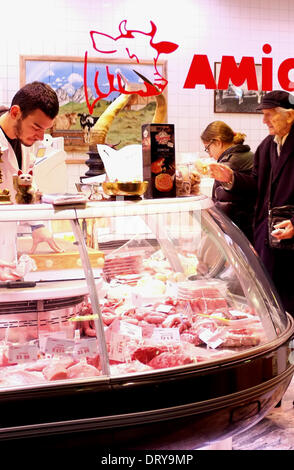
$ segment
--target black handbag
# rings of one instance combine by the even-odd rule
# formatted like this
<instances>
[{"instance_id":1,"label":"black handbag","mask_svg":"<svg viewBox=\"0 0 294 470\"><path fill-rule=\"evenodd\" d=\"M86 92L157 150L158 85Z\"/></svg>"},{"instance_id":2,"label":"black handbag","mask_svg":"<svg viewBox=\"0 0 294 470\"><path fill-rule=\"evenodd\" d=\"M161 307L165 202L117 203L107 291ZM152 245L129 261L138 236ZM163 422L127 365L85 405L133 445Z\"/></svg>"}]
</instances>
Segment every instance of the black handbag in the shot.
<instances>
[{"instance_id":1,"label":"black handbag","mask_svg":"<svg viewBox=\"0 0 294 470\"><path fill-rule=\"evenodd\" d=\"M285 220L293 219L294 215L294 205L287 205L281 206L271 207L272 187L272 170L270 176L270 190L268 208L268 234L269 244L271 248L294 250L294 237L287 239L280 240L272 235L272 231L276 230L275 225Z\"/></svg>"}]
</instances>

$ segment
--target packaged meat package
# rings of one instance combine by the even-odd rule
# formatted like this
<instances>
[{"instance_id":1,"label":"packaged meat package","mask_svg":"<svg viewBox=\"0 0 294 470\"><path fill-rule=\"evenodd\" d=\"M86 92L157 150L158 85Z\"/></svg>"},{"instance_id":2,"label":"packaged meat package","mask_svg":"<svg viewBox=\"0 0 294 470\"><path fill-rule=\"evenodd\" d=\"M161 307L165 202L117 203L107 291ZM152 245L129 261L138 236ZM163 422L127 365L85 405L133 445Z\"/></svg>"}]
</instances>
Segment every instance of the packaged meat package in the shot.
<instances>
[{"instance_id":1,"label":"packaged meat package","mask_svg":"<svg viewBox=\"0 0 294 470\"><path fill-rule=\"evenodd\" d=\"M206 279L204 280L192 280L178 283L178 296L181 298L190 298L192 299L198 297L208 299L214 299L221 298L226 299L228 293L227 284L225 281L219 280L214 280Z\"/></svg>"}]
</instances>

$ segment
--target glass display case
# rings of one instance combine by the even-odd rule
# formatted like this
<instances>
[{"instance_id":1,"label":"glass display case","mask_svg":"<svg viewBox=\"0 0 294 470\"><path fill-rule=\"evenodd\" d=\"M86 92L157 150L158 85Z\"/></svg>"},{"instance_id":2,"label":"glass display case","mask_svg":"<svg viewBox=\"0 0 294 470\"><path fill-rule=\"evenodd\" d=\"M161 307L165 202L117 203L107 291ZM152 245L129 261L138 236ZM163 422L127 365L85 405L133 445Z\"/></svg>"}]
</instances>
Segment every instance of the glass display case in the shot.
<instances>
[{"instance_id":1,"label":"glass display case","mask_svg":"<svg viewBox=\"0 0 294 470\"><path fill-rule=\"evenodd\" d=\"M292 377L291 347L294 328L292 318L284 311L274 288L249 242L232 222L216 210L208 196L186 198L158 200L125 200L89 202L86 208L72 207L53 207L48 204L29 206L3 205L0 210L0 259L10 261L16 260L16 270L21 280L1 282L0 322L0 400L1 406L0 439L20 439L27 437L70 440L81 447L92 441L99 447L142 449L194 449L244 430L256 423L280 400ZM45 224L64 251L56 254L43 242L32 255L31 225ZM8 274L10 268L0 268Z\"/></svg>"}]
</instances>

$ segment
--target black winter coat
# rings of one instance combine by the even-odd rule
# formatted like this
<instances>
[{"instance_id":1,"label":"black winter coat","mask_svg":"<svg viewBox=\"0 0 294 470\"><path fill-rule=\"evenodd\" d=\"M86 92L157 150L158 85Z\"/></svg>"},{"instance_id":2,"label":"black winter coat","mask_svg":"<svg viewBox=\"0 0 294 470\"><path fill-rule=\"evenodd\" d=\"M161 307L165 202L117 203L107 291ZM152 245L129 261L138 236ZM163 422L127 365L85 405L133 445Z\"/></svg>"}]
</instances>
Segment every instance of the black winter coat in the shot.
<instances>
[{"instance_id":1,"label":"black winter coat","mask_svg":"<svg viewBox=\"0 0 294 470\"><path fill-rule=\"evenodd\" d=\"M252 243L253 241L253 221L255 198L250 192L245 195L242 193L233 193L225 190L221 183L217 181L215 181L212 192L212 198L216 207L226 214L243 232ZM227 164L232 170L244 173L246 175L250 175L253 167L254 155L250 150L250 146L238 144L227 149L218 159L218 163Z\"/></svg>"},{"instance_id":2,"label":"black winter coat","mask_svg":"<svg viewBox=\"0 0 294 470\"><path fill-rule=\"evenodd\" d=\"M271 203L272 207L290 204L294 206L294 124L282 148L280 156L277 155L277 147L273 136L269 136L264 139L256 150L254 161L254 166L251 175L246 175L239 172L235 172L232 193L241 191L245 194L251 193L256 195L256 202L254 222L254 245L275 285L286 310L294 316L294 290L292 270L294 265L294 251L271 248L268 242L268 208L270 192L270 175L271 167L273 172L272 185L272 199ZM292 221L294 226L294 217Z\"/></svg>"}]
</instances>

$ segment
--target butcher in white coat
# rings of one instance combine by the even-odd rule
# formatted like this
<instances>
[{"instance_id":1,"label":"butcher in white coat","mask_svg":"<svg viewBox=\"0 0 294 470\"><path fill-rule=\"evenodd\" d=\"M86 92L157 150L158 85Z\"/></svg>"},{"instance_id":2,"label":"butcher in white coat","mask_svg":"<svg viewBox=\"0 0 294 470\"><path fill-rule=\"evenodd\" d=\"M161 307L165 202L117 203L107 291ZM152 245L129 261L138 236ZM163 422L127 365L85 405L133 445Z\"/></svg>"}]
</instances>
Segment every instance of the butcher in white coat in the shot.
<instances>
[{"instance_id":1,"label":"butcher in white coat","mask_svg":"<svg viewBox=\"0 0 294 470\"><path fill-rule=\"evenodd\" d=\"M59 109L59 105L57 96L54 90L46 84L41 82L33 82L22 87L15 95L12 100L10 108L6 112L0 116L0 145L3 153L1 158L0 167L2 175L2 183L0 183L0 189L9 189L11 196L11 200L14 201L15 195L15 191L13 187L13 175L17 173L20 168L25 173L34 165L34 156L31 148L36 141L43 140L45 131L53 126L54 120L58 113ZM56 252L62 251L53 238L49 230L42 223L32 227L32 233L33 243L31 251L33 253L36 249L39 243L45 241ZM11 279L18 278L13 273L13 261L11 264L12 272L7 274L9 263L6 258L3 264L6 268L1 268L1 259L0 262L0 280Z\"/></svg>"}]
</instances>

